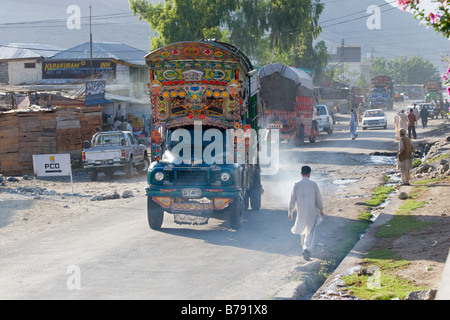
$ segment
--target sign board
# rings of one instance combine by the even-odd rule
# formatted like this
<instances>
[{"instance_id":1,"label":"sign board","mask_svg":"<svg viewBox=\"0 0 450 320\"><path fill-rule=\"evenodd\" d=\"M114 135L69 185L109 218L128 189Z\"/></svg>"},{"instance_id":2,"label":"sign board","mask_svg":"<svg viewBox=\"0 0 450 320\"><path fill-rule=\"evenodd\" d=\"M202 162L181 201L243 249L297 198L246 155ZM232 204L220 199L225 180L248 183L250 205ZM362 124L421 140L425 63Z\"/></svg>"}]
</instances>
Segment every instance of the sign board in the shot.
<instances>
[{"instance_id":1,"label":"sign board","mask_svg":"<svg viewBox=\"0 0 450 320\"><path fill-rule=\"evenodd\" d=\"M47 154L45 155L33 155L33 161L34 175L42 177L57 176L70 176L72 187L72 194L73 192L73 180L72 175L70 154ZM36 186L36 179L34 179L35 183Z\"/></svg>"},{"instance_id":2,"label":"sign board","mask_svg":"<svg viewBox=\"0 0 450 320\"><path fill-rule=\"evenodd\" d=\"M86 105L90 105L98 103L102 103L105 99L106 80L95 80L91 81L86 81L85 98L85 103Z\"/></svg>"},{"instance_id":3,"label":"sign board","mask_svg":"<svg viewBox=\"0 0 450 320\"><path fill-rule=\"evenodd\" d=\"M34 174L37 176L72 176L70 154L48 154L46 155L33 155L33 162Z\"/></svg>"}]
</instances>

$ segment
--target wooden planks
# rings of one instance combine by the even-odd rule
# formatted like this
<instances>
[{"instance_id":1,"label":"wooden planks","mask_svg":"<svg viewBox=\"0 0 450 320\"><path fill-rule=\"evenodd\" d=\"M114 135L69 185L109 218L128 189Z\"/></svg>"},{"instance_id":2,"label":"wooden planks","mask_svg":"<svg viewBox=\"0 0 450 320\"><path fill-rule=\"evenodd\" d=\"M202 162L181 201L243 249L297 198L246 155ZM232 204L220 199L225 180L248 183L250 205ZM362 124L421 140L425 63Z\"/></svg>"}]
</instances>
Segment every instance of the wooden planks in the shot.
<instances>
[{"instance_id":1,"label":"wooden planks","mask_svg":"<svg viewBox=\"0 0 450 320\"><path fill-rule=\"evenodd\" d=\"M71 154L72 160L80 160L84 140L90 140L92 136L96 131L96 127L102 127L102 107L94 106L96 107L70 108L59 108L51 110L27 111L4 113L0 113L0 167L1 173L8 175L14 175L29 174L33 172L32 156L38 154L61 153L67 153Z\"/></svg>"}]
</instances>

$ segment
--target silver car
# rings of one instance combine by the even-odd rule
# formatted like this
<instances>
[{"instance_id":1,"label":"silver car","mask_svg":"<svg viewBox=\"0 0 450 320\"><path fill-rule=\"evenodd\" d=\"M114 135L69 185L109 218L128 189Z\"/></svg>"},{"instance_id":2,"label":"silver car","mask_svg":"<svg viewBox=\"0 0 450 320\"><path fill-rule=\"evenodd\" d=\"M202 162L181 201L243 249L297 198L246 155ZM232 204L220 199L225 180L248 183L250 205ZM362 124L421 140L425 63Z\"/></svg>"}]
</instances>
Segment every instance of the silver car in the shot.
<instances>
[{"instance_id":1,"label":"silver car","mask_svg":"<svg viewBox=\"0 0 450 320\"><path fill-rule=\"evenodd\" d=\"M387 122L386 115L382 109L368 109L370 110L366 110L363 116L362 121L362 127L364 131L368 128L379 127L381 127L385 129L387 128Z\"/></svg>"}]
</instances>

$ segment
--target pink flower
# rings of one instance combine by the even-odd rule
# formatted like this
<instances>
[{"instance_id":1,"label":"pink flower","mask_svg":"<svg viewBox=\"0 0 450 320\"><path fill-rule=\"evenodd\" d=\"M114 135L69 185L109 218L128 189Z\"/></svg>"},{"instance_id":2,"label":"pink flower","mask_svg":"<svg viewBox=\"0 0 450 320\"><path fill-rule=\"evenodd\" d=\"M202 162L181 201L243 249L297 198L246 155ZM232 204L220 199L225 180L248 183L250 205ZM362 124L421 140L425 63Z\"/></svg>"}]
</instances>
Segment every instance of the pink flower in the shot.
<instances>
[{"instance_id":1,"label":"pink flower","mask_svg":"<svg viewBox=\"0 0 450 320\"><path fill-rule=\"evenodd\" d=\"M450 96L450 87L447 87L447 91Z\"/></svg>"},{"instance_id":2,"label":"pink flower","mask_svg":"<svg viewBox=\"0 0 450 320\"><path fill-rule=\"evenodd\" d=\"M447 80L447 76L445 74L441 76L444 80Z\"/></svg>"},{"instance_id":3,"label":"pink flower","mask_svg":"<svg viewBox=\"0 0 450 320\"><path fill-rule=\"evenodd\" d=\"M412 0L397 0L398 5L408 5L411 1Z\"/></svg>"}]
</instances>

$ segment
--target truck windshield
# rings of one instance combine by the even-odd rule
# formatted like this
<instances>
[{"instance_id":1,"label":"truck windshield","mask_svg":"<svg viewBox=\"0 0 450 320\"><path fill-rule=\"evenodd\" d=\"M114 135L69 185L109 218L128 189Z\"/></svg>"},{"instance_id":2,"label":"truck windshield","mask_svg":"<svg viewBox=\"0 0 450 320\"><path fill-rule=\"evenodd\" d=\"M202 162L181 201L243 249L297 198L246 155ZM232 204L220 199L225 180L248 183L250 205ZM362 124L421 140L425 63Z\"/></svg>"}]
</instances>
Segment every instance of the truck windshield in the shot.
<instances>
[{"instance_id":1,"label":"truck windshield","mask_svg":"<svg viewBox=\"0 0 450 320\"><path fill-rule=\"evenodd\" d=\"M227 134L225 130L214 129L210 128L205 130L200 130L196 133L194 129L181 129L169 130L167 137L165 151L162 156L161 162L173 162L189 164L194 163L199 164L204 162L208 164L216 163L221 164L227 162L227 154L232 154L227 152L227 141L230 137L227 138Z\"/></svg>"}]
</instances>

